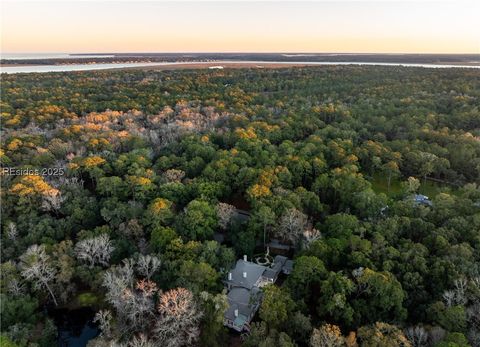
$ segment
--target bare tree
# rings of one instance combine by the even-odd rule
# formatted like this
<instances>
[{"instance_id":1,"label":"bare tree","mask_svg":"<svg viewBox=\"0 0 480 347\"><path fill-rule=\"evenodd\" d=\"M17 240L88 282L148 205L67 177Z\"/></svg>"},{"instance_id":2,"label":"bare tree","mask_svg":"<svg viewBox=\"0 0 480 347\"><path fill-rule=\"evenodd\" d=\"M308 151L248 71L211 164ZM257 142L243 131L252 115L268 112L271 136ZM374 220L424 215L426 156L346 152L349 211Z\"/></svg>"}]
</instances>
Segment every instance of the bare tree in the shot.
<instances>
[{"instance_id":1,"label":"bare tree","mask_svg":"<svg viewBox=\"0 0 480 347\"><path fill-rule=\"evenodd\" d=\"M454 281L454 289L452 290L445 291L442 296L447 306L458 305L464 305L468 302L467 298L466 293L468 282L466 278L461 278Z\"/></svg>"},{"instance_id":2,"label":"bare tree","mask_svg":"<svg viewBox=\"0 0 480 347\"><path fill-rule=\"evenodd\" d=\"M216 207L217 215L219 220L219 224L222 229L226 229L235 213L235 207L232 205L225 203L219 202Z\"/></svg>"},{"instance_id":3,"label":"bare tree","mask_svg":"<svg viewBox=\"0 0 480 347\"><path fill-rule=\"evenodd\" d=\"M55 305L58 306L58 303L54 294L49 284L51 282L55 279L56 271L50 264L49 258L43 245L32 245L27 250L20 258L20 262L21 274L27 281L31 281L36 289L46 288L50 294Z\"/></svg>"},{"instance_id":4,"label":"bare tree","mask_svg":"<svg viewBox=\"0 0 480 347\"><path fill-rule=\"evenodd\" d=\"M89 263L89 267L92 267L96 264L100 264L108 267L110 256L114 249L108 235L107 234L103 234L96 237L83 240L78 242L75 246L75 253L78 259L85 261Z\"/></svg>"},{"instance_id":5,"label":"bare tree","mask_svg":"<svg viewBox=\"0 0 480 347\"><path fill-rule=\"evenodd\" d=\"M182 180L185 176L185 172L181 170L177 169L169 169L164 172L163 175L164 180L168 183L177 182L181 182Z\"/></svg>"},{"instance_id":6,"label":"bare tree","mask_svg":"<svg viewBox=\"0 0 480 347\"><path fill-rule=\"evenodd\" d=\"M12 222L9 222L7 228L6 234L9 240L14 241L16 240L18 236L18 232L16 224Z\"/></svg>"},{"instance_id":7,"label":"bare tree","mask_svg":"<svg viewBox=\"0 0 480 347\"><path fill-rule=\"evenodd\" d=\"M343 347L345 344L345 340L341 333L339 326L329 324L321 325L318 329L314 329L310 341L310 347Z\"/></svg>"},{"instance_id":8,"label":"bare tree","mask_svg":"<svg viewBox=\"0 0 480 347\"><path fill-rule=\"evenodd\" d=\"M136 263L136 268L138 272L139 273L144 276L148 279L150 279L152 275L156 272L161 265L161 260L155 256L147 255L140 255Z\"/></svg>"},{"instance_id":9,"label":"bare tree","mask_svg":"<svg viewBox=\"0 0 480 347\"><path fill-rule=\"evenodd\" d=\"M449 307L455 304L455 292L452 290L448 290L443 293L442 296L444 300L446 305Z\"/></svg>"},{"instance_id":10,"label":"bare tree","mask_svg":"<svg viewBox=\"0 0 480 347\"><path fill-rule=\"evenodd\" d=\"M198 339L199 335L199 329L198 324L201 317L201 313L198 309L192 293L188 290L183 288L178 288L168 291L160 296L158 304L158 311L160 315L156 322L154 331L160 345L167 347L177 347L194 345Z\"/></svg>"},{"instance_id":11,"label":"bare tree","mask_svg":"<svg viewBox=\"0 0 480 347\"><path fill-rule=\"evenodd\" d=\"M294 244L298 242L302 236L308 224L307 216L295 208L291 208L286 211L281 217L279 223L279 229L277 235L283 239L291 242Z\"/></svg>"},{"instance_id":12,"label":"bare tree","mask_svg":"<svg viewBox=\"0 0 480 347\"><path fill-rule=\"evenodd\" d=\"M65 200L65 199L62 195L60 190L56 189L50 189L42 195L42 202L41 207L46 211L52 211L56 213L58 213L59 209L60 209L62 204Z\"/></svg>"},{"instance_id":13,"label":"bare tree","mask_svg":"<svg viewBox=\"0 0 480 347\"><path fill-rule=\"evenodd\" d=\"M477 277L473 277L470 281L471 285L475 288L477 292L480 292L480 276L475 276ZM478 298L479 299L480 301L480 298Z\"/></svg>"},{"instance_id":14,"label":"bare tree","mask_svg":"<svg viewBox=\"0 0 480 347\"><path fill-rule=\"evenodd\" d=\"M98 323L101 333L100 335L103 337L110 338L112 335L112 325L111 327L112 317L111 312L108 310L101 310L96 313L96 314L94 318L94 323Z\"/></svg>"},{"instance_id":15,"label":"bare tree","mask_svg":"<svg viewBox=\"0 0 480 347\"><path fill-rule=\"evenodd\" d=\"M414 347L423 347L428 346L428 341L429 337L428 333L423 327L419 326L414 326L416 327L410 327L405 330L405 335L412 345Z\"/></svg>"},{"instance_id":16,"label":"bare tree","mask_svg":"<svg viewBox=\"0 0 480 347\"><path fill-rule=\"evenodd\" d=\"M319 230L318 230L314 228L311 225L305 229L303 233L303 243L304 247L308 247L308 245L312 242L321 238L322 236Z\"/></svg>"},{"instance_id":17,"label":"bare tree","mask_svg":"<svg viewBox=\"0 0 480 347\"><path fill-rule=\"evenodd\" d=\"M134 336L132 340L129 342L127 346L130 347L154 347L156 346L154 342L149 340L146 335L142 334L137 335L139 336Z\"/></svg>"},{"instance_id":18,"label":"bare tree","mask_svg":"<svg viewBox=\"0 0 480 347\"><path fill-rule=\"evenodd\" d=\"M144 330L151 322L154 317L154 309L155 309L153 297L158 290L155 283L148 280L136 281L134 277L134 262L130 260L124 260L123 266L117 266L107 271L104 276L103 286L107 288L106 299L115 308L122 330L131 331L135 331Z\"/></svg>"},{"instance_id":19,"label":"bare tree","mask_svg":"<svg viewBox=\"0 0 480 347\"><path fill-rule=\"evenodd\" d=\"M468 282L466 278L459 278L454 281L454 287L455 287L454 291L455 295L455 303L458 305L465 305L467 302L466 291Z\"/></svg>"},{"instance_id":20,"label":"bare tree","mask_svg":"<svg viewBox=\"0 0 480 347\"><path fill-rule=\"evenodd\" d=\"M24 289L25 289L23 285L20 281L16 279L13 279L9 281L8 286L8 293L15 297L19 296L23 294L24 294Z\"/></svg>"}]
</instances>

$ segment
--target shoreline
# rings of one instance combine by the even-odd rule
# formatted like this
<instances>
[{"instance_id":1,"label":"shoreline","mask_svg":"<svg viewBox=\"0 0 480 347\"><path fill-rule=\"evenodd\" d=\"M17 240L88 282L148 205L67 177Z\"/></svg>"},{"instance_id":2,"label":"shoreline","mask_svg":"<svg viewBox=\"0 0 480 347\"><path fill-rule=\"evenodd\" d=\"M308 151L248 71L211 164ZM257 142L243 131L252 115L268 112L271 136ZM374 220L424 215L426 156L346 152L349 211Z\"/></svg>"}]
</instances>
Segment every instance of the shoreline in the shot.
<instances>
[{"instance_id":1,"label":"shoreline","mask_svg":"<svg viewBox=\"0 0 480 347\"><path fill-rule=\"evenodd\" d=\"M473 66L480 66L480 62L472 61L474 62L464 62L460 61L452 62L433 62L429 63L415 62L364 62L350 61L312 62L308 61L302 62L280 61L260 61L256 62L239 60L235 61L221 60L215 61L170 62L153 62L149 61L141 62L134 62L134 64L158 64L161 66L203 65L234 64L236 65L241 64L246 64L250 65L254 64L273 65L271 64L284 65L297 65L301 64L306 65L346 65L344 64L360 65L364 64L373 65L377 64L380 65L421 65L450 65ZM112 63L97 62L99 63L69 64L64 63L52 64L22 64L8 63L4 64L0 63L0 68L13 67L42 67L82 65L88 65L99 66L109 64L116 64L120 65L124 62Z\"/></svg>"},{"instance_id":2,"label":"shoreline","mask_svg":"<svg viewBox=\"0 0 480 347\"><path fill-rule=\"evenodd\" d=\"M480 69L480 63L474 62L467 63L459 62L446 64L442 63L431 63L427 64L415 63L363 62L305 62L299 61L295 62L281 61L234 61L218 60L220 61L198 62L183 62L135 63L128 66L122 66L124 63L98 64L58 64L54 65L32 64L0 64L0 73L5 74L30 73L65 72L94 71L136 69L149 70L174 70L197 69L227 69L232 68L236 69L247 68L266 68L270 69L279 68L333 66L380 66L403 67L445 68L461 68ZM11 69L15 70L16 68L20 71L8 71ZM67 68L72 66L72 70ZM24 67L26 71L21 71ZM36 67L40 71L35 71ZM6 68L7 71L1 71Z\"/></svg>"}]
</instances>

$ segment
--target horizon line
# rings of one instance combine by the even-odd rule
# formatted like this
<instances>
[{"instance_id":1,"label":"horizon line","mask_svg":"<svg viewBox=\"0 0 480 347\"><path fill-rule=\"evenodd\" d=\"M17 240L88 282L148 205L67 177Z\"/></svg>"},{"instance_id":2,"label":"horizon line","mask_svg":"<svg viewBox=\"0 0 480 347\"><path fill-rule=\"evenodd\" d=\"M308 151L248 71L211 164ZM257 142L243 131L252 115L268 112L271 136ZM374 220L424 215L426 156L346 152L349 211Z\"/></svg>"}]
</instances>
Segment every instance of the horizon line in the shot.
<instances>
[{"instance_id":1,"label":"horizon line","mask_svg":"<svg viewBox=\"0 0 480 347\"><path fill-rule=\"evenodd\" d=\"M80 55L104 55L127 54L305 54L305 55L309 54L313 55L318 54L327 54L372 55L449 55L480 55L480 52L462 52L458 53L436 52L343 52L339 51L321 52L299 51L219 51L127 51L107 52L109 51L101 52L96 51L78 52L71 52L59 51L55 52L51 51L27 51L5 52L0 51L0 55L5 54L57 54Z\"/></svg>"}]
</instances>

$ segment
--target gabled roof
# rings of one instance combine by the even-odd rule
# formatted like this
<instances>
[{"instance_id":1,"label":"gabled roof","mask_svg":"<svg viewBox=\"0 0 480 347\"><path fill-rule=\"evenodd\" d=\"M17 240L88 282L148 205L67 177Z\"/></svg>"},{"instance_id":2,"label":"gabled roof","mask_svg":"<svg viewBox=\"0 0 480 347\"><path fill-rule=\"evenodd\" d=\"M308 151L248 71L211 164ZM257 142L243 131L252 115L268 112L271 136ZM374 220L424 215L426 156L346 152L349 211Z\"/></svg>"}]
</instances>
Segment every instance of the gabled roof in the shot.
<instances>
[{"instance_id":1,"label":"gabled roof","mask_svg":"<svg viewBox=\"0 0 480 347\"><path fill-rule=\"evenodd\" d=\"M287 258L283 256L277 255L274 259L274 261L271 267L266 269L263 274L263 276L267 278L273 279L275 280L280 272L281 272L282 268L287 260Z\"/></svg>"},{"instance_id":2,"label":"gabled roof","mask_svg":"<svg viewBox=\"0 0 480 347\"><path fill-rule=\"evenodd\" d=\"M248 321L256 310L259 302L261 298L261 291L255 287L250 290L245 288L236 287L231 289L227 295L227 299L229 303L229 307L225 313L225 317L233 321L239 317L244 316ZM238 316L235 316L235 310L238 310Z\"/></svg>"},{"instance_id":3,"label":"gabled roof","mask_svg":"<svg viewBox=\"0 0 480 347\"><path fill-rule=\"evenodd\" d=\"M291 268L293 263L283 256L276 256L271 267L262 266L242 259L238 260L235 267L230 271L225 282L229 290L227 297L229 306L224 315L224 324L240 332L249 329L249 324L253 316L259 307L262 296L262 290L259 288L268 283L274 283L282 270L287 273L283 268Z\"/></svg>"},{"instance_id":4,"label":"gabled roof","mask_svg":"<svg viewBox=\"0 0 480 347\"><path fill-rule=\"evenodd\" d=\"M250 262L239 259L237 262L235 268L230 271L231 275L231 280L227 279L227 284L234 286L250 289L254 286L257 281L262 275L267 268L263 266ZM246 277L244 277L244 272L246 273Z\"/></svg>"}]
</instances>

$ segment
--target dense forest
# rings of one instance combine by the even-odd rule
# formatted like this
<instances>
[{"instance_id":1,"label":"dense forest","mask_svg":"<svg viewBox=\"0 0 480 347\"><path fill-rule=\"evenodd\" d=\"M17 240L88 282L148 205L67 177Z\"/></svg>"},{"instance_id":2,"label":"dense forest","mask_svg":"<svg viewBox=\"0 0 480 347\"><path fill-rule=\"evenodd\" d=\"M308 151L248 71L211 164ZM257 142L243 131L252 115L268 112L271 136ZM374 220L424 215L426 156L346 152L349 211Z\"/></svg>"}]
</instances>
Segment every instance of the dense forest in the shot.
<instances>
[{"instance_id":1,"label":"dense forest","mask_svg":"<svg viewBox=\"0 0 480 347\"><path fill-rule=\"evenodd\" d=\"M52 312L59 309L91 308L100 333L88 346L244 346L455 347L480 346L480 71L476 69L436 69L370 66L328 66L307 68L157 71L131 70L2 75L1 102L1 200L1 346L56 346L58 328ZM264 254L271 239L291 247L288 255L294 262L292 273L263 288L263 300L249 331L241 334L227 330L222 321L228 304L223 282L237 259ZM249 218L233 218L236 210L248 211Z\"/></svg>"}]
</instances>

